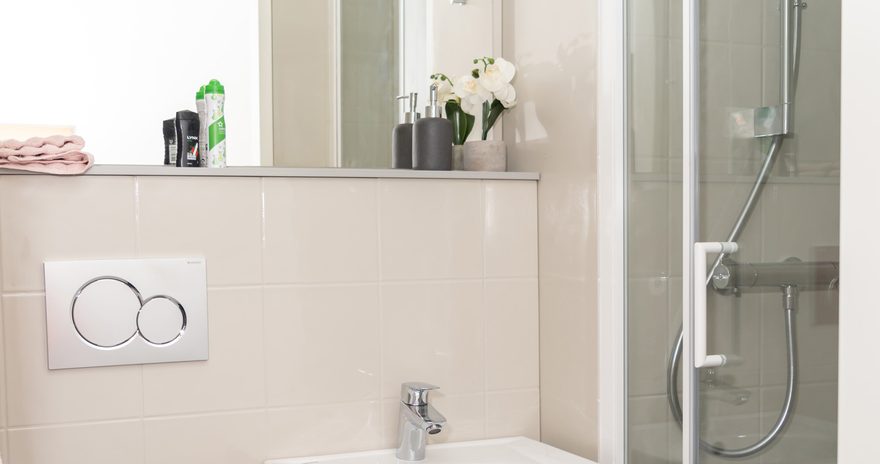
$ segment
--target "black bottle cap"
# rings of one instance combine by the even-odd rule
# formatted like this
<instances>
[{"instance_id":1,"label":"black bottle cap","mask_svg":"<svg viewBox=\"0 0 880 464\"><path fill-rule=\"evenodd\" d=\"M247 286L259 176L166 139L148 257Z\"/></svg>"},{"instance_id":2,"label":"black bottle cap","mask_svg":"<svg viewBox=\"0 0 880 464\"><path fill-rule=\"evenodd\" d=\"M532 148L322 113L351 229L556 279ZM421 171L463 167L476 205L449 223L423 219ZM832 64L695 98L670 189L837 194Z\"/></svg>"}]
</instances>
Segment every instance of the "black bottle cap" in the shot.
<instances>
[{"instance_id":1,"label":"black bottle cap","mask_svg":"<svg viewBox=\"0 0 880 464\"><path fill-rule=\"evenodd\" d=\"M187 110L181 110L183 111L178 111L176 114L176 119L180 120L183 119L187 120L198 119L198 114L195 112Z\"/></svg>"}]
</instances>

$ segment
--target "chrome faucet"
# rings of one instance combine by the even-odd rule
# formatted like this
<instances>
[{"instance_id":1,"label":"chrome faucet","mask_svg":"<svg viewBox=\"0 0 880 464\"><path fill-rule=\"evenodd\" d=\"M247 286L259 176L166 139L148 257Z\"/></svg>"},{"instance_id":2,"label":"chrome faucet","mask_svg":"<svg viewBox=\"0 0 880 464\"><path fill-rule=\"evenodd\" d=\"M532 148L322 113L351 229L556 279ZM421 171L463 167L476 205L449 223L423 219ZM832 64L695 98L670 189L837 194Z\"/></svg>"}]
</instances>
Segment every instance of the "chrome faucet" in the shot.
<instances>
[{"instance_id":1,"label":"chrome faucet","mask_svg":"<svg viewBox=\"0 0 880 464\"><path fill-rule=\"evenodd\" d=\"M425 459L425 449L428 435L433 435L441 432L446 423L446 418L432 407L428 402L428 393L440 387L420 382L409 382L401 384L401 399L399 419L399 444L396 455L398 459L409 461L420 461Z\"/></svg>"}]
</instances>

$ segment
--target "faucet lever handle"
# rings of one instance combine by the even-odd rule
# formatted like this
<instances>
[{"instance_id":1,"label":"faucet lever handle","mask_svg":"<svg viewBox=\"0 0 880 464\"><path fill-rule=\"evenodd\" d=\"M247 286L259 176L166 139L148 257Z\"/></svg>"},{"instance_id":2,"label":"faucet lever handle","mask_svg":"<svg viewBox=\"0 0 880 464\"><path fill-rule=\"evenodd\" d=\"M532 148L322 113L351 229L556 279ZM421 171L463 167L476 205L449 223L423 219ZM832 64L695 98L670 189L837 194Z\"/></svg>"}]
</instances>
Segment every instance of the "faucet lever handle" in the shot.
<instances>
[{"instance_id":1,"label":"faucet lever handle","mask_svg":"<svg viewBox=\"0 0 880 464\"><path fill-rule=\"evenodd\" d=\"M412 406L424 406L428 405L428 395L431 390L439 389L439 387L434 385L422 382L406 382L401 385L401 401L405 404Z\"/></svg>"}]
</instances>

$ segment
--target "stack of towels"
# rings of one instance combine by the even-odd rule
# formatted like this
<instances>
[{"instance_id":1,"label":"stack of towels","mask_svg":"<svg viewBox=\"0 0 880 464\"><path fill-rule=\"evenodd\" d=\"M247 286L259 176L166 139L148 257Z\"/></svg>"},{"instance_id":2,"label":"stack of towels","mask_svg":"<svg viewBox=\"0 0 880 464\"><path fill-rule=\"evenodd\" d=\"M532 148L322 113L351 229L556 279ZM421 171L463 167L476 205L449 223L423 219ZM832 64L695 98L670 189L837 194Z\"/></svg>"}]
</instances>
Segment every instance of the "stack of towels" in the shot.
<instances>
[{"instance_id":1,"label":"stack of towels","mask_svg":"<svg viewBox=\"0 0 880 464\"><path fill-rule=\"evenodd\" d=\"M85 144L84 140L78 136L65 136L58 135L43 138L35 137L22 142L14 139L0 141L0 168L21 170L61 175L69 175L82 174L92 166L94 162L92 155L82 151Z\"/></svg>"}]
</instances>

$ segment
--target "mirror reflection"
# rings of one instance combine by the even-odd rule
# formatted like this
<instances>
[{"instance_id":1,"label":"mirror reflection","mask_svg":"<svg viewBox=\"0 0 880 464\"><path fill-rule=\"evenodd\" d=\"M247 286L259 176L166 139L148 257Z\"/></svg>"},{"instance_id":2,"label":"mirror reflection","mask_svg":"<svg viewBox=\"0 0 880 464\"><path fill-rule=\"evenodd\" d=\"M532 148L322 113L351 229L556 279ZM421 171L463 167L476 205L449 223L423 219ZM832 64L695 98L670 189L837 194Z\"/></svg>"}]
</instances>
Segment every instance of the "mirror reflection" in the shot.
<instances>
[{"instance_id":1,"label":"mirror reflection","mask_svg":"<svg viewBox=\"0 0 880 464\"><path fill-rule=\"evenodd\" d=\"M390 168L392 130L403 118L406 104L395 97L417 91L420 107L425 105L432 72L467 73L472 57L492 56L496 45L496 2L489 0L261 0L257 1L155 0L148 4L102 0L31 0L4 5L4 17L11 18L0 31L0 43L17 45L4 48L6 63L19 63L18 71L3 73L0 82L0 139L56 134L81 136L98 164L158 165L165 162L166 143L168 130L181 131L179 111L197 112L197 91L217 116L217 90L222 88L223 121L208 115L198 127L181 129L209 134L200 140L218 147L199 147L211 155L224 142L225 163L230 166Z\"/></svg>"}]
</instances>

